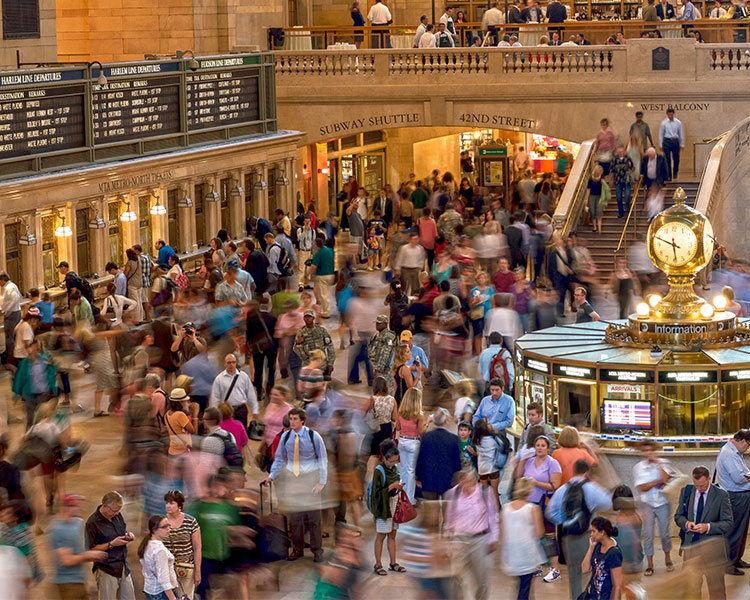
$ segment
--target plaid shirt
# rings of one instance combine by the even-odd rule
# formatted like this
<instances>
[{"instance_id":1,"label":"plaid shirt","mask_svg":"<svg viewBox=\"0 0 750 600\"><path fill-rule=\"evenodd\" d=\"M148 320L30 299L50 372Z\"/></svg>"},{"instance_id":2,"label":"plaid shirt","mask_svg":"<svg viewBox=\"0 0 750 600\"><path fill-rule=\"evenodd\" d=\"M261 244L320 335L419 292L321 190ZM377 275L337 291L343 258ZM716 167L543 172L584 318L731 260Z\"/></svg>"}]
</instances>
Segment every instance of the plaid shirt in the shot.
<instances>
[{"instance_id":1,"label":"plaid shirt","mask_svg":"<svg viewBox=\"0 0 750 600\"><path fill-rule=\"evenodd\" d=\"M142 282L143 288L148 289L151 285L151 271L154 264L150 256L142 252L139 256L140 265L141 265Z\"/></svg>"}]
</instances>

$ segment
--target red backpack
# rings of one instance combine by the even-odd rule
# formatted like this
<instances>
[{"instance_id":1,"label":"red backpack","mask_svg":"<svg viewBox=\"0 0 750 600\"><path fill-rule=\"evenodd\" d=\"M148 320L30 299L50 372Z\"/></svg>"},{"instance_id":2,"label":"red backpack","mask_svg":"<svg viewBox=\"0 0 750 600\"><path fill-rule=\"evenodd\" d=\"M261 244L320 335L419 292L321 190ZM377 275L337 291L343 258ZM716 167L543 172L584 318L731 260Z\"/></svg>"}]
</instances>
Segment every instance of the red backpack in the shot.
<instances>
[{"instance_id":1,"label":"red backpack","mask_svg":"<svg viewBox=\"0 0 750 600\"><path fill-rule=\"evenodd\" d=\"M508 390L510 385L510 375L506 365L506 360L511 358L510 352L507 349L503 348L492 361L490 367L490 379L497 377L503 379L505 389Z\"/></svg>"}]
</instances>

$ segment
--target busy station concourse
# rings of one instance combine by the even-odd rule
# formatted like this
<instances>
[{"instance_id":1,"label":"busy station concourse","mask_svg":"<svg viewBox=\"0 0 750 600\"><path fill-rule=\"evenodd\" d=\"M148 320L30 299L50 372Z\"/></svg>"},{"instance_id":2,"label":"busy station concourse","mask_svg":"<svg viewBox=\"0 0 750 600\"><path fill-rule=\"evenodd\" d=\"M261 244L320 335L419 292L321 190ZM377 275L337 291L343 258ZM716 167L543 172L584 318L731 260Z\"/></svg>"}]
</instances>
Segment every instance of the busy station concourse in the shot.
<instances>
[{"instance_id":1,"label":"busy station concourse","mask_svg":"<svg viewBox=\"0 0 750 600\"><path fill-rule=\"evenodd\" d=\"M372 600L388 595L409 600L745 600L750 598L750 470L745 455L750 447L750 117L750 13L745 0L408 0L0 0L0 483L0 600Z\"/></svg>"}]
</instances>

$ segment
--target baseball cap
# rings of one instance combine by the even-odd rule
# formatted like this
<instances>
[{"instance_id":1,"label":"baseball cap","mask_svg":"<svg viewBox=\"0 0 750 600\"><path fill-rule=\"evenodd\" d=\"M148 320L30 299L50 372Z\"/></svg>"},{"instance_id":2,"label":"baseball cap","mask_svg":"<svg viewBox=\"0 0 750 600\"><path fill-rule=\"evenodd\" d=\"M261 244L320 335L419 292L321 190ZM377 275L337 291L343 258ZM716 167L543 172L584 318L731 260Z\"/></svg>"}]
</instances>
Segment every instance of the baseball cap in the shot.
<instances>
[{"instance_id":1,"label":"baseball cap","mask_svg":"<svg viewBox=\"0 0 750 600\"><path fill-rule=\"evenodd\" d=\"M28 309L26 313L26 318L40 317L41 316L40 309L35 306L33 306Z\"/></svg>"},{"instance_id":2,"label":"baseball cap","mask_svg":"<svg viewBox=\"0 0 750 600\"><path fill-rule=\"evenodd\" d=\"M389 319L388 315L383 314L379 315L378 315L376 319L376 323L386 323L386 325L389 321Z\"/></svg>"},{"instance_id":3,"label":"baseball cap","mask_svg":"<svg viewBox=\"0 0 750 600\"><path fill-rule=\"evenodd\" d=\"M227 262L227 269L229 269L238 270L240 265L238 261L233 259Z\"/></svg>"},{"instance_id":4,"label":"baseball cap","mask_svg":"<svg viewBox=\"0 0 750 600\"><path fill-rule=\"evenodd\" d=\"M412 340L413 335L411 331L407 330L405 330L401 332L400 336L400 340L403 341L408 341Z\"/></svg>"},{"instance_id":5,"label":"baseball cap","mask_svg":"<svg viewBox=\"0 0 750 600\"><path fill-rule=\"evenodd\" d=\"M56 268L58 269L62 267L70 268L69 267L69 263L66 261L61 261L57 266Z\"/></svg>"},{"instance_id":6,"label":"baseball cap","mask_svg":"<svg viewBox=\"0 0 750 600\"><path fill-rule=\"evenodd\" d=\"M64 494L61 498L61 502L63 506L79 506L83 504L85 500L83 496L76 494Z\"/></svg>"},{"instance_id":7,"label":"baseball cap","mask_svg":"<svg viewBox=\"0 0 750 600\"><path fill-rule=\"evenodd\" d=\"M315 311L311 309L308 309L304 311L303 316L305 317L309 316L314 318L315 316Z\"/></svg>"}]
</instances>

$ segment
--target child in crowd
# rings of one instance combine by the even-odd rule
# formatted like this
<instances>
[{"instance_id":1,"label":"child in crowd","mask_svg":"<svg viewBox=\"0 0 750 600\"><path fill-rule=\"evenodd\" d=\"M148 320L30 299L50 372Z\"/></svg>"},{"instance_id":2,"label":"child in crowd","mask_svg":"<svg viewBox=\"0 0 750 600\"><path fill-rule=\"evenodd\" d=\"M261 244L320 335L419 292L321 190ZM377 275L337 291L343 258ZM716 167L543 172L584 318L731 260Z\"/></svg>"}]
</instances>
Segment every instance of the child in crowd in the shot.
<instances>
[{"instance_id":1,"label":"child in crowd","mask_svg":"<svg viewBox=\"0 0 750 600\"><path fill-rule=\"evenodd\" d=\"M459 445L461 456L462 467L470 466L476 469L477 467L477 453L476 448L470 438L472 430L470 423L463 421L458 424Z\"/></svg>"},{"instance_id":2,"label":"child in crowd","mask_svg":"<svg viewBox=\"0 0 750 600\"><path fill-rule=\"evenodd\" d=\"M373 225L368 228L368 234L366 240L368 259L368 270L375 270L378 263L381 246L381 239L376 232L377 227Z\"/></svg>"}]
</instances>

